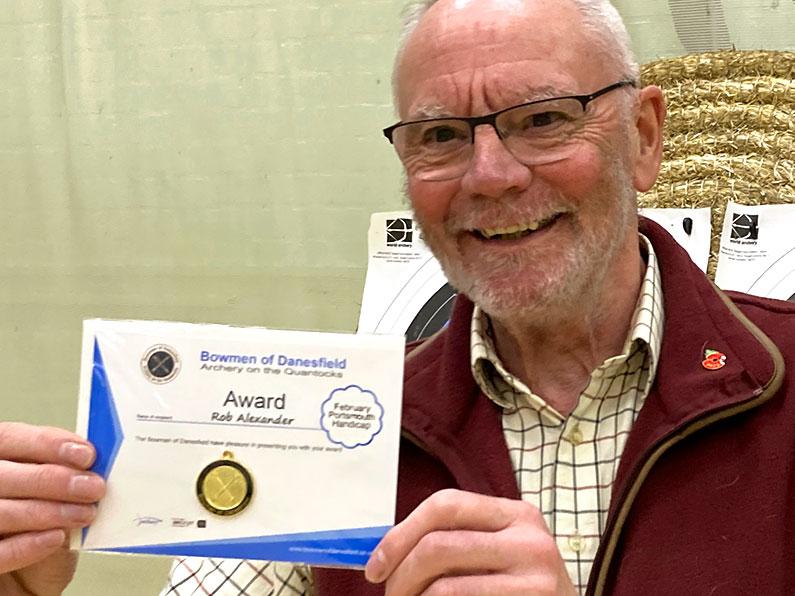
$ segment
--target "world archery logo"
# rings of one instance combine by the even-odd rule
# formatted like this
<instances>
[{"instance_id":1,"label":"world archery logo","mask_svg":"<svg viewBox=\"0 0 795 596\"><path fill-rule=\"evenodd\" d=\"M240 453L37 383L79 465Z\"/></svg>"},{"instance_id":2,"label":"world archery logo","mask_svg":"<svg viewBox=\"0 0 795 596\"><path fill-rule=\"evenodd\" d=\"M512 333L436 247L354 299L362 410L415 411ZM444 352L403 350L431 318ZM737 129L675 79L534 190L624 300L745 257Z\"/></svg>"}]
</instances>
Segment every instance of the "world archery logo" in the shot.
<instances>
[{"instance_id":1,"label":"world archery logo","mask_svg":"<svg viewBox=\"0 0 795 596\"><path fill-rule=\"evenodd\" d=\"M740 214L734 213L732 216L732 223L730 240L735 242L744 243L754 243L758 239L759 231L758 215L746 214Z\"/></svg>"},{"instance_id":2,"label":"world archery logo","mask_svg":"<svg viewBox=\"0 0 795 596\"><path fill-rule=\"evenodd\" d=\"M144 376L151 382L157 384L164 384L169 382L177 376L181 365L177 354L175 350L169 346L162 344L158 344L148 349L141 360L141 365Z\"/></svg>"},{"instance_id":3,"label":"world archery logo","mask_svg":"<svg viewBox=\"0 0 795 596\"><path fill-rule=\"evenodd\" d=\"M409 218L386 219L386 243L387 247L411 247L413 240L413 220Z\"/></svg>"}]
</instances>

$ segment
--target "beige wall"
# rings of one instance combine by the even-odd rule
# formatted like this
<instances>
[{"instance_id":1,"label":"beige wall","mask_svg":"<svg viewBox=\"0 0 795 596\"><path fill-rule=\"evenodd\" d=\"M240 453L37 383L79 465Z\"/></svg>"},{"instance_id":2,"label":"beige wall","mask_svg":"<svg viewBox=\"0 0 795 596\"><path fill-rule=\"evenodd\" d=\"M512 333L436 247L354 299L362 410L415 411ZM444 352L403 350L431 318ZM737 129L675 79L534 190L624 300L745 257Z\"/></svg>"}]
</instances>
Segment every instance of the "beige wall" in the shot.
<instances>
[{"instance_id":1,"label":"beige wall","mask_svg":"<svg viewBox=\"0 0 795 596\"><path fill-rule=\"evenodd\" d=\"M74 427L81 319L89 317L152 318L329 330L354 330L363 280L369 212L401 207L399 169L378 129L391 122L389 75L400 3L391 1L159 0L3 0L0 4L0 242L0 418ZM87 555L69 595L124 595L153 594L164 578L166 559Z\"/></svg>"},{"instance_id":2,"label":"beige wall","mask_svg":"<svg viewBox=\"0 0 795 596\"><path fill-rule=\"evenodd\" d=\"M0 333L0 418L74 427L80 323L86 317L153 318L327 330L354 330L364 274L368 213L402 208L399 167L379 129L392 122L389 77L401 0L1 0L0 7ZM162 582L166 561L146 558L86 556L69 596L153 594ZM623 0L617 4L626 14L641 60L682 52L665 0ZM791 2L725 2L743 48L755 43L746 24L774 47L793 43L780 24L795 21Z\"/></svg>"}]
</instances>

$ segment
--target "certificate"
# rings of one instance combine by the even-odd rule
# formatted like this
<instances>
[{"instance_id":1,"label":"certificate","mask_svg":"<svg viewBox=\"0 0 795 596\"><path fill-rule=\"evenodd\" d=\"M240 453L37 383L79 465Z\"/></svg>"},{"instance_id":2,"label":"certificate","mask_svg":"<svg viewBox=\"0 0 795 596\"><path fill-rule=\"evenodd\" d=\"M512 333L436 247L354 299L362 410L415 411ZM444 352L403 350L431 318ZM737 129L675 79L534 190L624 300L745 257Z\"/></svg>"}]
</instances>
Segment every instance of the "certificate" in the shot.
<instances>
[{"instance_id":1,"label":"certificate","mask_svg":"<svg viewBox=\"0 0 795 596\"><path fill-rule=\"evenodd\" d=\"M72 533L72 547L94 551L295 561L314 565L363 566L377 543L394 522L404 346L404 337L303 332L166 322L89 320L84 322L77 432L96 445L98 456L93 470L107 479L108 495L99 503L97 519L88 529Z\"/></svg>"}]
</instances>

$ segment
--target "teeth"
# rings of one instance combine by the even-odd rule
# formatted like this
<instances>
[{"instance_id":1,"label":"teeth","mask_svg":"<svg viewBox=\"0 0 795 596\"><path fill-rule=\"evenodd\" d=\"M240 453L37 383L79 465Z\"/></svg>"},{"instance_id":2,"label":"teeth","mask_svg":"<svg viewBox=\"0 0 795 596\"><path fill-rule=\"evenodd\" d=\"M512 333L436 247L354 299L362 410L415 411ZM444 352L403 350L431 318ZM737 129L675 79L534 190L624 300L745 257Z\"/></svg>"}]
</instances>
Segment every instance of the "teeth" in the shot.
<instances>
[{"instance_id":1,"label":"teeth","mask_svg":"<svg viewBox=\"0 0 795 596\"><path fill-rule=\"evenodd\" d=\"M554 218L550 217L545 219L531 222L527 224L496 228L484 228L479 231L483 236L490 239L496 236L500 236L509 239L519 238L525 233L535 231L549 222Z\"/></svg>"}]
</instances>

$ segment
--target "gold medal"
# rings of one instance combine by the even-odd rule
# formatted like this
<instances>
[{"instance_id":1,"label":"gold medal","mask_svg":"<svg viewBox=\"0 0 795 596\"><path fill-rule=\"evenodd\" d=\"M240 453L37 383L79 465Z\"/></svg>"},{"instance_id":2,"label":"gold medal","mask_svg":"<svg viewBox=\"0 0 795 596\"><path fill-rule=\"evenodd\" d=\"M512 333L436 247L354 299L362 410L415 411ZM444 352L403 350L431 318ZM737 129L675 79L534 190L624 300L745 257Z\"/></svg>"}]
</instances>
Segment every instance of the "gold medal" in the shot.
<instances>
[{"instance_id":1,"label":"gold medal","mask_svg":"<svg viewBox=\"0 0 795 596\"><path fill-rule=\"evenodd\" d=\"M253 493L253 483L251 475L248 470L236 461L232 452L225 451L221 459L211 463L204 468L199 475L196 485L197 496L203 507L212 513L224 516L230 516L238 514L246 508L251 500Z\"/></svg>"}]
</instances>

